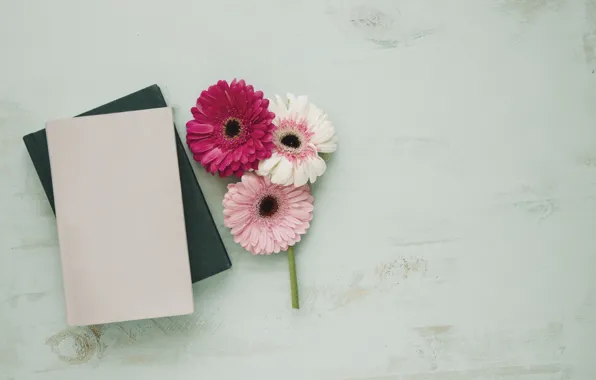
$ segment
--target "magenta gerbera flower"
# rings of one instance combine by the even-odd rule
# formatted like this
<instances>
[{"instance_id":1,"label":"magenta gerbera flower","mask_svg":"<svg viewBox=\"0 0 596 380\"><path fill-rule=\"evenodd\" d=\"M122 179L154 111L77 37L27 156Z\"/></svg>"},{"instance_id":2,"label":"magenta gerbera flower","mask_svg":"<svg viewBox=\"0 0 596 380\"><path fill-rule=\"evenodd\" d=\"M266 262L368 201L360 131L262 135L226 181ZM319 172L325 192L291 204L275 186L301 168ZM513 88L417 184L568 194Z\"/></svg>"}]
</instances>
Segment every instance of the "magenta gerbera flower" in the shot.
<instances>
[{"instance_id":1,"label":"magenta gerbera flower","mask_svg":"<svg viewBox=\"0 0 596 380\"><path fill-rule=\"evenodd\" d=\"M241 182L228 185L228 191L223 199L224 213L224 224L231 229L235 242L254 254L263 254L267 255L284 251L299 241L301 237L308 229L312 218L313 204L314 199L307 185L297 187L272 184L268 177L260 177L252 173L244 173Z\"/></svg>"},{"instance_id":2,"label":"magenta gerbera flower","mask_svg":"<svg viewBox=\"0 0 596 380\"><path fill-rule=\"evenodd\" d=\"M240 177L245 171L258 168L259 161L271 157L273 147L272 138L272 132L275 127L271 122L276 115L268 110L269 100L264 98L262 91L254 91L253 86L247 85L243 79L237 82L235 78L230 84L223 80L203 91L197 101L196 106L191 109L194 119L187 122L187 143L196 161L200 162L208 172L215 174L217 171L222 178L233 174Z\"/></svg>"}]
</instances>

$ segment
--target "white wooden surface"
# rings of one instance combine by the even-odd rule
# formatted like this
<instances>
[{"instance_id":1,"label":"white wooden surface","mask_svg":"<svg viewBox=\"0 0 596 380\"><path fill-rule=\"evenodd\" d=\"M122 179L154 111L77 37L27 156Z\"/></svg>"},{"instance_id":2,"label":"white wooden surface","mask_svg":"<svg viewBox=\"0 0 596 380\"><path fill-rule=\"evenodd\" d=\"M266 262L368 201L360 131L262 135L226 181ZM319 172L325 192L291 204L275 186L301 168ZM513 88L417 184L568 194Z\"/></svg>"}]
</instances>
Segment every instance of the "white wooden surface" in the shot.
<instances>
[{"instance_id":1,"label":"white wooden surface","mask_svg":"<svg viewBox=\"0 0 596 380\"><path fill-rule=\"evenodd\" d=\"M593 380L596 376L596 233L596 0L169 0L54 0L0 0L0 379L258 379L445 380L450 379ZM317 200L315 219L308 236L297 248L302 310L291 311L286 256L253 257L236 246L222 224L221 203L226 183L195 168L233 261L233 269L194 285L197 312L193 316L72 329L66 326L55 221L20 137L41 128L47 119L73 115L156 82L175 109L179 131L183 131L191 106L201 90L219 78L243 77L270 95L287 91L308 95L331 115L342 142L315 192Z\"/></svg>"}]
</instances>

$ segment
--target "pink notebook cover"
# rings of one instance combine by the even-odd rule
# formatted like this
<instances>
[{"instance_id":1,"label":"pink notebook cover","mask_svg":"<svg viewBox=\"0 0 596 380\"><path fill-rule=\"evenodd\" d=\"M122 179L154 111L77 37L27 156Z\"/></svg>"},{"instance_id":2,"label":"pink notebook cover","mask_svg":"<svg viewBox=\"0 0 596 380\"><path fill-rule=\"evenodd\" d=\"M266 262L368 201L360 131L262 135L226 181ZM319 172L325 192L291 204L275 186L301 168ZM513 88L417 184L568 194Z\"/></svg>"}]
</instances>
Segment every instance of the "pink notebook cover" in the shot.
<instances>
[{"instance_id":1,"label":"pink notebook cover","mask_svg":"<svg viewBox=\"0 0 596 380\"><path fill-rule=\"evenodd\" d=\"M76 326L188 314L194 311L191 278L188 255L172 113L170 107L147 110L51 121L46 124L56 208L57 225L61 255L68 324Z\"/></svg>"}]
</instances>

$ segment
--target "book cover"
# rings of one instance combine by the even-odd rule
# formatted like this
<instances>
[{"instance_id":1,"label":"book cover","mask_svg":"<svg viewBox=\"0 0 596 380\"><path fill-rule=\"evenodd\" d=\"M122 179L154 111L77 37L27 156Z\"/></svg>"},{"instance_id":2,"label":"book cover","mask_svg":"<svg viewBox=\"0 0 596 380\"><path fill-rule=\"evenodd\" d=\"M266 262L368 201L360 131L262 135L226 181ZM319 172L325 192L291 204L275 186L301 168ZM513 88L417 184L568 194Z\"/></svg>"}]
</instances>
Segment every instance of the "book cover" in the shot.
<instances>
[{"instance_id":1,"label":"book cover","mask_svg":"<svg viewBox=\"0 0 596 380\"><path fill-rule=\"evenodd\" d=\"M193 295L185 227L175 136L171 108L153 109L49 121L46 125L47 136L68 320L69 325L78 326L189 314L194 311Z\"/></svg>"}]
</instances>

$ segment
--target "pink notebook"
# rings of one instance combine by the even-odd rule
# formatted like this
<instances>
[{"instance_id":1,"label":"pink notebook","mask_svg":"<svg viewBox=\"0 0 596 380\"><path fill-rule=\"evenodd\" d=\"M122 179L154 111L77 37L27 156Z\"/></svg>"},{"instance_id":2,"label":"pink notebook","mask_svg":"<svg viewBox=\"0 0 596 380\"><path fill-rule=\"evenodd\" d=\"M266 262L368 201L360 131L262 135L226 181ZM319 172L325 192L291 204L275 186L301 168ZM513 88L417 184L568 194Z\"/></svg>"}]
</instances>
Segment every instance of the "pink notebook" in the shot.
<instances>
[{"instance_id":1,"label":"pink notebook","mask_svg":"<svg viewBox=\"0 0 596 380\"><path fill-rule=\"evenodd\" d=\"M64 282L68 325L76 326L188 314L194 311L191 278L187 246L172 113L170 108L155 109L67 119L48 122L46 126Z\"/></svg>"}]
</instances>

